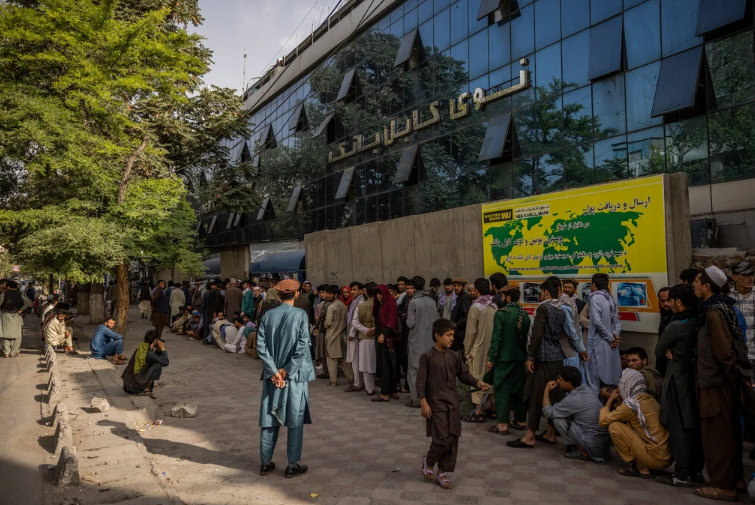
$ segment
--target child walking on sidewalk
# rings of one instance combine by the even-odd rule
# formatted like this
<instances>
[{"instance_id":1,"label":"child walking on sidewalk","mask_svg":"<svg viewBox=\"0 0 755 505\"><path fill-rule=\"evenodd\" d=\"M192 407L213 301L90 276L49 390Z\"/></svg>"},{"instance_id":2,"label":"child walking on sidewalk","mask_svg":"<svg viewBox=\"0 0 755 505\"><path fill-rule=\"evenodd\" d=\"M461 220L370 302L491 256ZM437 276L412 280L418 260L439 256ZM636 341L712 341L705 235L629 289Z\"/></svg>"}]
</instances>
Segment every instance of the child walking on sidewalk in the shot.
<instances>
[{"instance_id":1,"label":"child walking on sidewalk","mask_svg":"<svg viewBox=\"0 0 755 505\"><path fill-rule=\"evenodd\" d=\"M453 472L456 464L458 448L458 440L461 433L461 416L456 385L457 378L463 383L487 392L489 385L475 378L470 374L466 365L457 353L450 348L454 340L455 324L447 319L438 319L433 326L433 339L435 343L431 349L421 356L416 382L416 386L421 406L421 413L426 420L427 436L433 438L429 450L422 460L422 473L426 480L434 481L444 489L451 489L453 485L446 476L446 472ZM438 463L438 475L434 475L434 465Z\"/></svg>"}]
</instances>

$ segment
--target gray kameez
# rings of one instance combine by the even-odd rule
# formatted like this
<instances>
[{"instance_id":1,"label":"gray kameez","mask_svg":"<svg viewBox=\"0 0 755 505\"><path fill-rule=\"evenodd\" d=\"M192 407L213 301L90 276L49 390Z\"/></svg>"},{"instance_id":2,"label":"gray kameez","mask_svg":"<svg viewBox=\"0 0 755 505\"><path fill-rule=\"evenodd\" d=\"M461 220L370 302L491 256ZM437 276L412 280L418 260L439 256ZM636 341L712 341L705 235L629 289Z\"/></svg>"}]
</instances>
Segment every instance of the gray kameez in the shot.
<instances>
[{"instance_id":1,"label":"gray kameez","mask_svg":"<svg viewBox=\"0 0 755 505\"><path fill-rule=\"evenodd\" d=\"M3 352L7 355L12 355L18 353L20 349L23 332L23 316L16 311L11 312L3 312L0 316L0 337L3 341ZM18 311L24 312L27 308L31 306L31 302L25 294L21 292L21 298L23 305ZM0 293L0 306L5 300L5 293Z\"/></svg>"},{"instance_id":2,"label":"gray kameez","mask_svg":"<svg viewBox=\"0 0 755 505\"><path fill-rule=\"evenodd\" d=\"M610 457L610 436L607 429L600 427L598 423L599 415L602 405L590 388L585 385L581 385L565 395L564 399L552 405L544 406L542 411L544 416L552 420L563 436L570 438L578 445L586 450L592 459L598 462L604 461Z\"/></svg>"}]
</instances>

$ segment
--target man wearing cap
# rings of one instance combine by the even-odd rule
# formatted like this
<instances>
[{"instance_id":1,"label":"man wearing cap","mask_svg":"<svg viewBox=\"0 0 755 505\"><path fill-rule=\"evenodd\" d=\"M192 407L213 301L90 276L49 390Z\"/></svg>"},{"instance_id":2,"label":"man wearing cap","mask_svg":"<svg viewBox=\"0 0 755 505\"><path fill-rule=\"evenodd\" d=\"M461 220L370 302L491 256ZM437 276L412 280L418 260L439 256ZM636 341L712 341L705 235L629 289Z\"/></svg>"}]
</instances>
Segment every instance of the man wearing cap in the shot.
<instances>
[{"instance_id":1,"label":"man wearing cap","mask_svg":"<svg viewBox=\"0 0 755 505\"><path fill-rule=\"evenodd\" d=\"M745 261L740 263L732 269L732 278L735 283L735 289L731 296L735 301L735 306L743 314L747 327L746 334L746 338L748 349L748 357L751 363L755 364L755 290L753 290L753 285L755 278L755 270L751 264Z\"/></svg>"},{"instance_id":2,"label":"man wearing cap","mask_svg":"<svg viewBox=\"0 0 755 505\"><path fill-rule=\"evenodd\" d=\"M464 341L466 333L467 322L469 311L472 305L472 299L465 289L467 282L464 278L457 277L452 280L453 293L456 297L455 305L451 313L451 320L456 324L456 328L451 349L458 353L465 362L465 352ZM459 403L460 411L465 414L471 412L475 407L471 395L471 388L457 380L457 389L460 396Z\"/></svg>"},{"instance_id":3,"label":"man wearing cap","mask_svg":"<svg viewBox=\"0 0 755 505\"><path fill-rule=\"evenodd\" d=\"M280 426L287 426L287 450L288 466L285 472L286 479L305 474L307 467L298 463L301 459L304 424L311 424L308 400L308 382L315 380L314 369L309 350L309 338L308 315L302 310L294 307L294 299L298 296L299 282L289 279L276 284L276 289L282 305L264 313L257 334L257 351L263 366L262 378L263 383L259 422L261 428L260 445L261 468L260 475L265 476L276 468L272 460Z\"/></svg>"},{"instance_id":4,"label":"man wearing cap","mask_svg":"<svg viewBox=\"0 0 755 505\"><path fill-rule=\"evenodd\" d=\"M734 301L722 292L727 280L726 274L716 266L711 266L700 272L692 285L696 296L702 301L698 306L697 378L703 449L710 482L709 486L697 489L695 493L702 497L719 500L736 501L737 487L743 487L742 439L739 424L739 401L740 373L753 374L750 366L748 370L742 369L749 364L746 359L737 359L738 355L745 355L741 343L741 333L733 307Z\"/></svg>"},{"instance_id":5,"label":"man wearing cap","mask_svg":"<svg viewBox=\"0 0 755 505\"><path fill-rule=\"evenodd\" d=\"M73 349L72 336L71 332L66 327L65 320L66 314L62 311L55 313L55 317L50 322L44 329L44 337L46 345L54 347L64 346L64 351L69 354L76 355L80 354Z\"/></svg>"}]
</instances>

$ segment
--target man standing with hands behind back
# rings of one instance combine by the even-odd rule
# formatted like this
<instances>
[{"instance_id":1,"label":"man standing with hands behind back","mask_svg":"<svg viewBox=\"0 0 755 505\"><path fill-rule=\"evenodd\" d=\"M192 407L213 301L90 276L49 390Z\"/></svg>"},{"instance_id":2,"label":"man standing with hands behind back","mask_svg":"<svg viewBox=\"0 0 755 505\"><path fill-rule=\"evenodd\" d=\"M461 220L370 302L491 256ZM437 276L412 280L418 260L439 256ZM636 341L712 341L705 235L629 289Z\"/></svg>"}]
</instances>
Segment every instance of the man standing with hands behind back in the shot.
<instances>
[{"instance_id":1,"label":"man standing with hands behind back","mask_svg":"<svg viewBox=\"0 0 755 505\"><path fill-rule=\"evenodd\" d=\"M284 280L275 287L283 304L265 313L261 320L257 335L257 351L263 366L262 378L263 384L259 421L261 429L260 442L260 454L261 460L260 475L265 476L276 468L272 460L280 426L286 426L288 430L287 443L288 465L285 472L285 478L294 478L307 472L307 467L298 463L301 458L304 424L311 424L308 400L308 382L316 379L309 349L309 337L308 316L304 311L293 306L300 283L294 280Z\"/></svg>"}]
</instances>

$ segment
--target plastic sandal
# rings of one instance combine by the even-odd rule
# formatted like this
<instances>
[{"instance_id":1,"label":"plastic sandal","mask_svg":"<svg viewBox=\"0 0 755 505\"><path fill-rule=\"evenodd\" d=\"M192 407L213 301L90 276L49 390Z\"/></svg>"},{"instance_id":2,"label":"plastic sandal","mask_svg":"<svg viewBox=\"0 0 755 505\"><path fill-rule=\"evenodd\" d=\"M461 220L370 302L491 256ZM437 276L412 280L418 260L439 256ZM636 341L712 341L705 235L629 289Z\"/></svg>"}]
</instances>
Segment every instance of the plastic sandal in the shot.
<instances>
[{"instance_id":1,"label":"plastic sandal","mask_svg":"<svg viewBox=\"0 0 755 505\"><path fill-rule=\"evenodd\" d=\"M440 472L435 478L435 481L438 485L444 489L448 490L453 488L453 484L449 480L444 472Z\"/></svg>"},{"instance_id":2,"label":"plastic sandal","mask_svg":"<svg viewBox=\"0 0 755 505\"><path fill-rule=\"evenodd\" d=\"M427 467L427 462L426 456L423 456L422 461L422 474L424 478L430 482L434 480L435 476L433 470Z\"/></svg>"}]
</instances>

